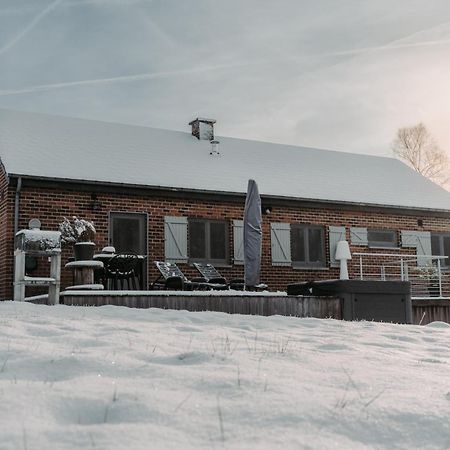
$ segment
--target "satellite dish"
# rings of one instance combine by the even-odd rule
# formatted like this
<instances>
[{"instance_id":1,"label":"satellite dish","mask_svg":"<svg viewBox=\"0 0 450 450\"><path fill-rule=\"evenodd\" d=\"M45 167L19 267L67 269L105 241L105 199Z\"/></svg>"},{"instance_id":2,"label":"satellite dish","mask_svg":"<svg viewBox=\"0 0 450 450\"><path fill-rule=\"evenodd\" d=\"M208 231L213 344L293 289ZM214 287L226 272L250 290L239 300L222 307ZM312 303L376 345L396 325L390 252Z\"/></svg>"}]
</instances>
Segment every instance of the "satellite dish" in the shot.
<instances>
[{"instance_id":1,"label":"satellite dish","mask_svg":"<svg viewBox=\"0 0 450 450\"><path fill-rule=\"evenodd\" d=\"M41 227L41 221L38 219L36 218L34 218L30 220L28 224L30 229L40 229Z\"/></svg>"}]
</instances>

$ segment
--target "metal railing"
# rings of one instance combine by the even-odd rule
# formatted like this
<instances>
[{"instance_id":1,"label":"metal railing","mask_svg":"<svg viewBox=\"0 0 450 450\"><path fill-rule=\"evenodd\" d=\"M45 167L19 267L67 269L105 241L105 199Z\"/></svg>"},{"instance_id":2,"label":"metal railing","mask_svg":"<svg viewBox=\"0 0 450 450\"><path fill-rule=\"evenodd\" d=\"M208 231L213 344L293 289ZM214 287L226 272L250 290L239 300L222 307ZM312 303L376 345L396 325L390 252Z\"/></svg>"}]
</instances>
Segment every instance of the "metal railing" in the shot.
<instances>
[{"instance_id":1,"label":"metal railing","mask_svg":"<svg viewBox=\"0 0 450 450\"><path fill-rule=\"evenodd\" d=\"M443 270L444 265L444 260L448 258L447 256L428 255L419 255L392 253L353 253L353 266L358 263L358 267L353 267L354 273L358 274L359 279L363 280L365 279L389 281L393 281L398 280L411 282L412 298L421 299L446 299L450 298L450 272Z\"/></svg>"}]
</instances>

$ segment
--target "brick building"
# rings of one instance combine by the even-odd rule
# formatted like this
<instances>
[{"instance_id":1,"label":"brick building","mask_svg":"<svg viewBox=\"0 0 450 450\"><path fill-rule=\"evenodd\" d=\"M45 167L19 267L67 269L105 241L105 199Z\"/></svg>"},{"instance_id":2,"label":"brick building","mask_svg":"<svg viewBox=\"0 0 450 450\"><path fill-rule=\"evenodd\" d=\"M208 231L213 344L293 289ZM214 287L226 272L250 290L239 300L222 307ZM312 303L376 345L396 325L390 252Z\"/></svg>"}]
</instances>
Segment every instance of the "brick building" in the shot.
<instances>
[{"instance_id":1,"label":"brick building","mask_svg":"<svg viewBox=\"0 0 450 450\"><path fill-rule=\"evenodd\" d=\"M214 120L198 119L191 122L192 133L165 130L5 110L0 110L1 201L0 206L0 299L12 298L13 232L27 227L30 219L39 218L44 229L56 229L63 217L75 215L93 221L97 230L96 242L99 249L111 243L119 250L148 255L146 271L147 283L158 277L152 261L165 259L177 262L188 276L195 273L190 263L197 261L212 261L226 277L241 277L243 273L242 220L247 180L252 177L258 183L263 205L263 246L262 279L272 289L284 289L287 283L303 280L336 278L338 274L334 253L336 243L345 237L351 245L352 252L385 254L394 252L412 255L450 255L450 194L413 171L396 159L307 148L221 137L214 140ZM353 258L350 268L350 277L358 276L358 258ZM379 255L370 264L375 274L385 257ZM63 286L70 283L70 273L63 271ZM63 263L71 254L71 248L63 251Z\"/></svg>"}]
</instances>

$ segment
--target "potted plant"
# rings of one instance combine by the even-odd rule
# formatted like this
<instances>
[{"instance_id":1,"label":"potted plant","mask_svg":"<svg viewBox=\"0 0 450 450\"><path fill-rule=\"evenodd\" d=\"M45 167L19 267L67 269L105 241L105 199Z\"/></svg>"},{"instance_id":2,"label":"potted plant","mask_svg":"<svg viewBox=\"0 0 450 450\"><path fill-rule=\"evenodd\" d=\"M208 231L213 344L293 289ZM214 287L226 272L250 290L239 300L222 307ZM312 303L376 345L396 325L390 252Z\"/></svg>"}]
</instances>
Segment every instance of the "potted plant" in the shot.
<instances>
[{"instance_id":1,"label":"potted plant","mask_svg":"<svg viewBox=\"0 0 450 450\"><path fill-rule=\"evenodd\" d=\"M93 242L96 232L94 224L86 220L78 218L74 215L71 220L65 217L59 226L59 230L61 233L61 243L67 245L73 245L75 260L79 261L86 260L91 260L93 257L95 249L95 243Z\"/></svg>"},{"instance_id":2,"label":"potted plant","mask_svg":"<svg viewBox=\"0 0 450 450\"><path fill-rule=\"evenodd\" d=\"M431 263L419 268L419 279L426 280L427 286L428 291L431 297L440 297L439 280L439 272L437 267Z\"/></svg>"}]
</instances>

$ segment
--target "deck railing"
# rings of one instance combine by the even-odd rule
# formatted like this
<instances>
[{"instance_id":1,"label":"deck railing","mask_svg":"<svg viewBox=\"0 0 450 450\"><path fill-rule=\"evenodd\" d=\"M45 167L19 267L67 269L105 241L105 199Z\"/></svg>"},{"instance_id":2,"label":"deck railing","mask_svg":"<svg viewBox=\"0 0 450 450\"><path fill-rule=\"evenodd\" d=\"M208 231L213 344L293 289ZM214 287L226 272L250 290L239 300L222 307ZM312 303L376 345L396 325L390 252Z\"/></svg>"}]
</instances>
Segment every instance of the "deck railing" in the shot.
<instances>
[{"instance_id":1,"label":"deck railing","mask_svg":"<svg viewBox=\"0 0 450 450\"><path fill-rule=\"evenodd\" d=\"M398 280L411 282L412 298L421 299L450 299L450 273L443 269L447 256L427 255L414 255L394 253L353 253L354 260L353 264L359 264L354 269L361 280L365 279L391 281Z\"/></svg>"}]
</instances>

